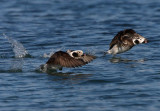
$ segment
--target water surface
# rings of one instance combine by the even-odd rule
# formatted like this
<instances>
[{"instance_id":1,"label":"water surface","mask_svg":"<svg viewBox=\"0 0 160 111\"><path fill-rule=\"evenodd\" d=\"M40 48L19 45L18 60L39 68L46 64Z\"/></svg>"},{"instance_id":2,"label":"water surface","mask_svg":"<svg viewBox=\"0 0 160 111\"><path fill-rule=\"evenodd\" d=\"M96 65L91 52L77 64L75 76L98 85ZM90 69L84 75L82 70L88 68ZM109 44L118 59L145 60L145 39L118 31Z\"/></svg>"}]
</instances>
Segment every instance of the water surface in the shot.
<instances>
[{"instance_id":1,"label":"water surface","mask_svg":"<svg viewBox=\"0 0 160 111\"><path fill-rule=\"evenodd\" d=\"M10 1L0 0L0 35L0 85L0 110L4 111L17 110L15 111L40 110L70 111L81 110L88 111L142 111L159 111L160 96L160 54L159 47L160 40L159 36L160 24L160 0L155 0L151 1L145 0L121 0L117 1L95 0L90 1L82 0L28 0L15 0ZM59 50L66 50L69 49L80 49L86 52L90 51L96 55L97 59L83 67L71 69L65 68L61 71L49 74L40 72L36 70L40 65L44 63L49 59L44 57L45 53L49 54ZM121 54L114 58L110 55L103 56L103 52L108 50L110 42L117 32L128 28L134 29L138 33L147 38L150 42L147 44L138 45L126 53ZM14 46L3 34L20 44L20 50L26 51L28 55L24 57L18 57L21 52L17 53Z\"/></svg>"}]
</instances>

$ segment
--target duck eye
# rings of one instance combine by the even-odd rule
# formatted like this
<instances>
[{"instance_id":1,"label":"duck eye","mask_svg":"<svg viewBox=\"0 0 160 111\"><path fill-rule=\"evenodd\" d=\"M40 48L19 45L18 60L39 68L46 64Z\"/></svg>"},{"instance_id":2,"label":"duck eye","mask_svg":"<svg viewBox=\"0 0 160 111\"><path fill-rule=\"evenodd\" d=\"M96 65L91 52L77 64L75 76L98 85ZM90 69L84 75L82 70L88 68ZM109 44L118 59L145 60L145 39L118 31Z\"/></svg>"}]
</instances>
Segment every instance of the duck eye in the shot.
<instances>
[{"instance_id":1,"label":"duck eye","mask_svg":"<svg viewBox=\"0 0 160 111\"><path fill-rule=\"evenodd\" d=\"M139 44L139 41L137 40L134 41L136 42L134 43Z\"/></svg>"},{"instance_id":2,"label":"duck eye","mask_svg":"<svg viewBox=\"0 0 160 111\"><path fill-rule=\"evenodd\" d=\"M72 55L75 57L78 57L78 54L74 52Z\"/></svg>"}]
</instances>

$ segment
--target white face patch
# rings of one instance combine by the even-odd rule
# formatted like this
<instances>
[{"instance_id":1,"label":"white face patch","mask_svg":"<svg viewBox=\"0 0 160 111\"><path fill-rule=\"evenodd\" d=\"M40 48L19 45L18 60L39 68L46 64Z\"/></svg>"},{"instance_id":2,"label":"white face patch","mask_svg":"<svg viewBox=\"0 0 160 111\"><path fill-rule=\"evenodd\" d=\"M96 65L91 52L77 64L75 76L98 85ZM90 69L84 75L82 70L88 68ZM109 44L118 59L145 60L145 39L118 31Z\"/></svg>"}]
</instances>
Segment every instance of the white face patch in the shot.
<instances>
[{"instance_id":1,"label":"white face patch","mask_svg":"<svg viewBox=\"0 0 160 111\"><path fill-rule=\"evenodd\" d=\"M143 42L147 39L141 36L138 37L136 37L133 39L133 43L136 45L138 44L145 43Z\"/></svg>"},{"instance_id":2,"label":"white face patch","mask_svg":"<svg viewBox=\"0 0 160 111\"><path fill-rule=\"evenodd\" d=\"M72 55L76 53L78 55L75 55L79 57L83 55L83 51L81 50L77 50L73 51L70 50L66 52L72 57L76 57Z\"/></svg>"},{"instance_id":3,"label":"white face patch","mask_svg":"<svg viewBox=\"0 0 160 111\"><path fill-rule=\"evenodd\" d=\"M81 50L77 50L73 51L73 52L77 53L79 57L83 55L83 51Z\"/></svg>"}]
</instances>

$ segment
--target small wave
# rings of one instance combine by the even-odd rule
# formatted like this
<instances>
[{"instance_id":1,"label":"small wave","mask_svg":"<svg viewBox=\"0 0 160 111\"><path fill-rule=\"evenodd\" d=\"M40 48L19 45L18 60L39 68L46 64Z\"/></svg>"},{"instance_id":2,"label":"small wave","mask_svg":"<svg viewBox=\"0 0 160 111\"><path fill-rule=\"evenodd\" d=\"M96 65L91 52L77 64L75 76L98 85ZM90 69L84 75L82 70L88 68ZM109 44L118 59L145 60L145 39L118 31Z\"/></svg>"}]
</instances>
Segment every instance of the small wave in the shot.
<instances>
[{"instance_id":1,"label":"small wave","mask_svg":"<svg viewBox=\"0 0 160 111\"><path fill-rule=\"evenodd\" d=\"M11 38L12 37L9 37L4 34L2 35L7 39L9 43L11 43L13 49L14 55L15 53L15 58L22 58L30 55L21 43L16 40Z\"/></svg>"},{"instance_id":2,"label":"small wave","mask_svg":"<svg viewBox=\"0 0 160 111\"><path fill-rule=\"evenodd\" d=\"M8 70L0 70L0 73L18 73L23 72L22 69L12 69Z\"/></svg>"},{"instance_id":3,"label":"small wave","mask_svg":"<svg viewBox=\"0 0 160 111\"><path fill-rule=\"evenodd\" d=\"M83 84L98 84L107 83L111 83L113 81L111 80L100 80L96 79L94 80L88 80L84 82L80 83Z\"/></svg>"},{"instance_id":4,"label":"small wave","mask_svg":"<svg viewBox=\"0 0 160 111\"><path fill-rule=\"evenodd\" d=\"M10 71L16 72L17 71L21 71L23 67L24 62L23 59L24 58L17 58L19 59L15 59L11 61L11 64Z\"/></svg>"},{"instance_id":5,"label":"small wave","mask_svg":"<svg viewBox=\"0 0 160 111\"><path fill-rule=\"evenodd\" d=\"M111 63L121 63L119 62L125 63L132 62L143 63L147 60L145 59L134 60L121 58L114 57L109 60Z\"/></svg>"},{"instance_id":6,"label":"small wave","mask_svg":"<svg viewBox=\"0 0 160 111\"><path fill-rule=\"evenodd\" d=\"M65 49L66 48L62 47L57 49L52 49L52 51L51 52L47 54L48 53L45 53L41 56L44 58L50 58L55 52L60 51Z\"/></svg>"},{"instance_id":7,"label":"small wave","mask_svg":"<svg viewBox=\"0 0 160 111\"><path fill-rule=\"evenodd\" d=\"M42 57L45 58L50 58L54 53L55 52L51 52L48 54L44 53Z\"/></svg>"}]
</instances>

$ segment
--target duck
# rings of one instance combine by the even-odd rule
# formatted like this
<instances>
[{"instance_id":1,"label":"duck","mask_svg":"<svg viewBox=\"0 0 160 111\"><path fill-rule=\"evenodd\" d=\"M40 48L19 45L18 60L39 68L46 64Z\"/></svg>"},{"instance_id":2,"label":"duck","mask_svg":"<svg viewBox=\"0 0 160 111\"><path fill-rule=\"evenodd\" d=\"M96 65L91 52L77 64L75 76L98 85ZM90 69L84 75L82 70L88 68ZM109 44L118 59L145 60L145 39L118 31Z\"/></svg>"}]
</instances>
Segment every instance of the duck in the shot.
<instances>
[{"instance_id":1,"label":"duck","mask_svg":"<svg viewBox=\"0 0 160 111\"><path fill-rule=\"evenodd\" d=\"M87 64L92 61L96 58L96 56L89 54L84 53L82 50L69 50L65 51L58 51L53 54L45 64L40 65L40 69L42 72L46 72L46 71L51 69L52 70L62 70L63 67L71 68L80 67Z\"/></svg>"},{"instance_id":2,"label":"duck","mask_svg":"<svg viewBox=\"0 0 160 111\"><path fill-rule=\"evenodd\" d=\"M133 46L144 43L148 43L148 40L144 37L137 33L132 29L127 29L123 30L117 33L117 34L112 40L110 44L109 50L105 53L115 55L118 54L123 53L131 49Z\"/></svg>"}]
</instances>

